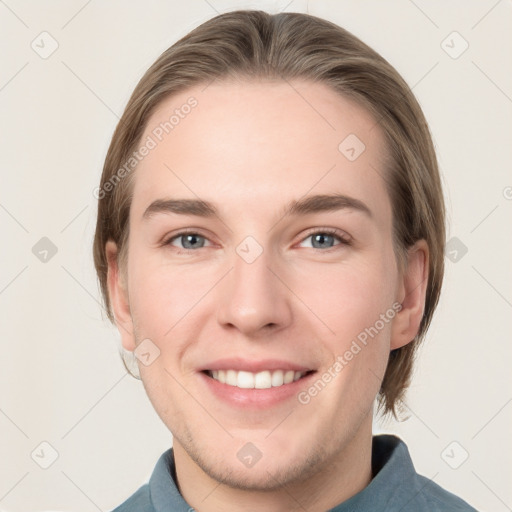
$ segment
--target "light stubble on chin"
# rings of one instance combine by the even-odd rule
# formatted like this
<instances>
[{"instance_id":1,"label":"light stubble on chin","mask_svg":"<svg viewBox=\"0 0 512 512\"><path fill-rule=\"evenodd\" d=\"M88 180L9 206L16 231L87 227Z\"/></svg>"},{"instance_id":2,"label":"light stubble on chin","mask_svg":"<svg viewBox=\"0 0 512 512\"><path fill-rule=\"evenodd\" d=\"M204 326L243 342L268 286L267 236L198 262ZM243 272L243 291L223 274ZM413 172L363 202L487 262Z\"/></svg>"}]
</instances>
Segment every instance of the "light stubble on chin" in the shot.
<instances>
[{"instance_id":1,"label":"light stubble on chin","mask_svg":"<svg viewBox=\"0 0 512 512\"><path fill-rule=\"evenodd\" d=\"M329 460L334 454L328 447L321 445L297 446L297 455L295 461L283 461L279 466L274 466L272 462L281 460L281 453L267 454L271 467L275 468L272 473L264 467L265 461L265 453L258 463L261 468L245 468L236 457L236 449L232 451L232 462L229 464L229 457L223 457L219 460L204 455L204 451L200 449L194 441L194 437L187 425L179 435L173 437L178 441L183 449L199 468L212 479L231 488L246 491L271 492L290 486L299 486L306 483L310 478L329 466Z\"/></svg>"}]
</instances>

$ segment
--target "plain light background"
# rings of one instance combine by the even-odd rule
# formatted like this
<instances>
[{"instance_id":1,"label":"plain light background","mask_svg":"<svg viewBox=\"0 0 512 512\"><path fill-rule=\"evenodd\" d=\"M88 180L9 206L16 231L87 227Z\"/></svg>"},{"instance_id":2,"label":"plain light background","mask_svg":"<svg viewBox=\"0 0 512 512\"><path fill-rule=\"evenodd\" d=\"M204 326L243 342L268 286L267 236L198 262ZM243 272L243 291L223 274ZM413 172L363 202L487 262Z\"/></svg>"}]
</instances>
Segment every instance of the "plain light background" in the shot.
<instances>
[{"instance_id":1,"label":"plain light background","mask_svg":"<svg viewBox=\"0 0 512 512\"><path fill-rule=\"evenodd\" d=\"M379 421L374 430L399 434L407 443L418 471L463 498L479 510L512 511L511 475L512 453L512 390L510 385L512 284L510 231L512 207L511 143L512 139L512 2L504 0L460 1L306 1L243 2L218 0L168 1L8 1L0 1L0 94L1 144L0 221L2 240L2 263L0 267L1 362L0 381L0 511L108 511L118 505L147 480L160 454L170 446L173 439L152 408L140 382L127 375L118 354L119 334L103 317L91 253L97 206L93 195L113 131L136 82L162 51L199 24L219 13L240 8L261 8L268 11L308 12L335 22L357 35L393 64L412 87L428 118L436 145L446 191L449 247L442 300L420 356L402 421ZM58 251L41 262L36 244L46 236ZM40 54L51 50L54 39L59 47L45 59Z\"/></svg>"}]
</instances>

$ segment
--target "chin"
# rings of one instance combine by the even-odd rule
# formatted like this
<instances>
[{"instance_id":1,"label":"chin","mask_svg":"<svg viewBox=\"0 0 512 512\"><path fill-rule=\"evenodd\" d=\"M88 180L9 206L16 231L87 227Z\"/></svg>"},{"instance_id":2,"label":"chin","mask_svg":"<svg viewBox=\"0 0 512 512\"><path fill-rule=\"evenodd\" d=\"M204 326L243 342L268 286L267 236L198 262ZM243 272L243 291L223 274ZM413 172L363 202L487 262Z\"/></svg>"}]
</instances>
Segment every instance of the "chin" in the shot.
<instances>
[{"instance_id":1,"label":"chin","mask_svg":"<svg viewBox=\"0 0 512 512\"><path fill-rule=\"evenodd\" d=\"M224 463L223 467L215 464L209 464L206 462L200 465L204 472L213 479L223 484L232 488L248 491L273 491L293 483L299 483L308 479L310 475L317 473L315 469L316 464L311 464L312 461L304 460L287 461L280 459L278 463L271 460L266 463L261 459L254 467L250 468L242 467L238 464L232 463L233 464Z\"/></svg>"},{"instance_id":2,"label":"chin","mask_svg":"<svg viewBox=\"0 0 512 512\"><path fill-rule=\"evenodd\" d=\"M180 443L189 456L205 474L214 480L232 488L248 491L272 491L293 483L297 484L308 480L312 475L317 474L322 465L326 463L329 457L328 450L323 446L317 446L289 439L285 443L281 442L286 436L277 437L271 442L259 433L256 437L260 437L262 441L248 442L246 436L242 439L238 437L212 447L211 440L203 439L203 442L197 442L198 437L191 436L189 432Z\"/></svg>"}]
</instances>

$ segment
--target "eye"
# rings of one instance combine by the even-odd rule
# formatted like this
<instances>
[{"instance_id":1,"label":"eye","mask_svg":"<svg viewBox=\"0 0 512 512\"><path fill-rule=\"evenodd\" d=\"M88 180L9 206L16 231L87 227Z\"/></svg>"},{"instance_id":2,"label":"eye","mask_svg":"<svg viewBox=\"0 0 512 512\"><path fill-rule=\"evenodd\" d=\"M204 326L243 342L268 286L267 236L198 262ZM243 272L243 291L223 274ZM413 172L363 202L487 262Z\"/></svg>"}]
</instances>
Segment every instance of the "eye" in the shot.
<instances>
[{"instance_id":1,"label":"eye","mask_svg":"<svg viewBox=\"0 0 512 512\"><path fill-rule=\"evenodd\" d=\"M207 239L201 235L195 232L181 232L164 242L164 245L168 245L170 246L177 247L177 249L183 249L183 251L177 251L178 253L182 252L191 251L205 247L205 242L207 242Z\"/></svg>"},{"instance_id":2,"label":"eye","mask_svg":"<svg viewBox=\"0 0 512 512\"><path fill-rule=\"evenodd\" d=\"M331 249L338 245L350 245L350 238L344 233L338 230L329 228L324 228L320 229L316 228L316 231L311 231L308 235L301 243L303 243L308 240L311 240L311 247L315 249ZM334 242L338 241L338 243Z\"/></svg>"},{"instance_id":3,"label":"eye","mask_svg":"<svg viewBox=\"0 0 512 512\"><path fill-rule=\"evenodd\" d=\"M351 241L350 237L342 231L330 228L315 228L302 240L301 244L304 244L307 240L311 240L310 248L317 249L329 250L339 245L350 245ZM196 232L190 231L183 231L165 240L162 245L176 247L176 252L180 254L194 251L211 245L207 238Z\"/></svg>"}]
</instances>

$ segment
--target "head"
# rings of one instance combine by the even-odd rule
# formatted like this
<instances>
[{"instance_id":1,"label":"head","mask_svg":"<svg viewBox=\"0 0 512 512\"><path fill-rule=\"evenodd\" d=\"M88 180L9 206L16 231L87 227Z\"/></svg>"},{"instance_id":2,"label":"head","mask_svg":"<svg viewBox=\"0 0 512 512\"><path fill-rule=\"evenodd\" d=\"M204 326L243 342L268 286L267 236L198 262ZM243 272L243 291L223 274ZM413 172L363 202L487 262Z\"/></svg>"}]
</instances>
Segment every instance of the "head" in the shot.
<instances>
[{"instance_id":1,"label":"head","mask_svg":"<svg viewBox=\"0 0 512 512\"><path fill-rule=\"evenodd\" d=\"M260 466L285 480L327 460L369 423L376 397L384 413L394 412L410 381L415 353L428 328L439 297L443 277L444 205L434 148L423 113L408 86L388 62L349 32L325 20L302 14L240 11L221 15L201 25L164 52L141 79L131 97L110 144L98 192L98 217L94 245L94 259L108 317L119 327L124 351L149 354L138 360L141 379L158 414L193 460L221 481L241 468L235 454L250 441L264 454L281 452L282 457ZM213 371L266 360L273 371L286 364L308 372L293 384L297 399L280 401L241 409L209 392ZM240 486L263 482L268 475L253 470L238 480ZM269 434L289 412L289 419Z\"/></svg>"}]
</instances>

